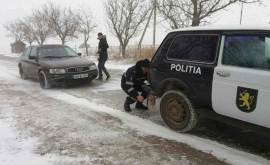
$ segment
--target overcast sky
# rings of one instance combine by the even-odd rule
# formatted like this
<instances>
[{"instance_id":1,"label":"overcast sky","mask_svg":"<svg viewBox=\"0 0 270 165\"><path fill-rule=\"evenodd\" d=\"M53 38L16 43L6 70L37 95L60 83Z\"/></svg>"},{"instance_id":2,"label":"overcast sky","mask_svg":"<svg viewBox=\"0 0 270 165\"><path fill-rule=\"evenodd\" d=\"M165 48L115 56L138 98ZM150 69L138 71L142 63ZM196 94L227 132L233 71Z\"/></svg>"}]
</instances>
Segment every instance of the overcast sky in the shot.
<instances>
[{"instance_id":1,"label":"overcast sky","mask_svg":"<svg viewBox=\"0 0 270 165\"><path fill-rule=\"evenodd\" d=\"M6 37L6 31L3 27L3 24L9 21L15 20L19 18L22 18L27 15L31 14L32 9L40 7L40 5L44 4L48 2L48 0L0 0L0 53L10 53L10 43L14 42L14 39ZM92 37L89 41L90 46L93 47L97 45L98 41L96 36L98 32L101 32L109 37L107 39L110 46L118 46L119 44L118 40L114 37L110 35L106 29L103 21L105 17L103 11L102 4L102 0L53 0L52 2L66 6L70 6L75 9L81 5L88 5L93 11L97 17L100 23L99 27L92 35ZM261 6L253 4L244 5L243 12L242 24L246 25L249 24L265 24L266 26L270 26L270 0L264 0L264 5ZM240 11L241 7L239 4L235 4L228 7L226 11L219 12L214 19L215 20L214 25L235 25L239 24L240 16ZM152 26L151 24L146 33L143 45L147 45L152 44L153 33L151 28ZM158 28L157 30L156 43L157 45L161 43L167 32L163 29ZM81 38L72 40L66 44L73 48L78 47L82 42ZM60 44L61 42L57 38L47 40L45 44L53 44L55 43ZM138 43L140 38L138 37L130 41L130 45Z\"/></svg>"}]
</instances>

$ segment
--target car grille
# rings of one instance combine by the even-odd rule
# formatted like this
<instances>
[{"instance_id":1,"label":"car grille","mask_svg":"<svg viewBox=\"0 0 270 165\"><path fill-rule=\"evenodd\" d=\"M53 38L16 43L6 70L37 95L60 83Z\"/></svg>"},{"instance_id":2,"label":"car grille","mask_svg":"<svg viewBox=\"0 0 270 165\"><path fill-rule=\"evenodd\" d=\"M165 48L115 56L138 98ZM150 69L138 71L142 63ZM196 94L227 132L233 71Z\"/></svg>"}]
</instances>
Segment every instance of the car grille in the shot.
<instances>
[{"instance_id":1,"label":"car grille","mask_svg":"<svg viewBox=\"0 0 270 165\"><path fill-rule=\"evenodd\" d=\"M67 68L67 72L70 73L78 73L85 72L89 71L89 66L79 66L81 67L77 67Z\"/></svg>"}]
</instances>

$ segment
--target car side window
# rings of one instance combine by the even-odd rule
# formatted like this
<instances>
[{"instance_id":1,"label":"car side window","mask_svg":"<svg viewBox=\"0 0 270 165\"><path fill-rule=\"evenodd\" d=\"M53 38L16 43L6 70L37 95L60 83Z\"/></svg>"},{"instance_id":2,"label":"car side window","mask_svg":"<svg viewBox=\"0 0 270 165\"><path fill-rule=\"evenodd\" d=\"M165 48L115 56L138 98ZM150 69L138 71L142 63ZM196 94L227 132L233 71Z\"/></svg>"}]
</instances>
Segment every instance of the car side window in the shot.
<instances>
[{"instance_id":1,"label":"car side window","mask_svg":"<svg viewBox=\"0 0 270 165\"><path fill-rule=\"evenodd\" d=\"M34 47L33 47L30 53L30 56L36 56L37 52L36 48Z\"/></svg>"},{"instance_id":2,"label":"car side window","mask_svg":"<svg viewBox=\"0 0 270 165\"><path fill-rule=\"evenodd\" d=\"M29 57L30 51L31 51L31 47L28 47L26 51L25 51L23 56Z\"/></svg>"},{"instance_id":3,"label":"car side window","mask_svg":"<svg viewBox=\"0 0 270 165\"><path fill-rule=\"evenodd\" d=\"M230 65L240 67L259 69L263 69L267 70L270 69L270 38L269 36L261 35L251 35L247 36L243 35L244 36L238 35L240 36L227 36L225 41L223 57L222 62L225 65Z\"/></svg>"},{"instance_id":4,"label":"car side window","mask_svg":"<svg viewBox=\"0 0 270 165\"><path fill-rule=\"evenodd\" d=\"M219 36L217 35L180 35L182 36L177 36L174 40L167 55L168 60L169 59L174 59L178 60L193 61L211 63L215 62L216 58L219 40Z\"/></svg>"}]
</instances>

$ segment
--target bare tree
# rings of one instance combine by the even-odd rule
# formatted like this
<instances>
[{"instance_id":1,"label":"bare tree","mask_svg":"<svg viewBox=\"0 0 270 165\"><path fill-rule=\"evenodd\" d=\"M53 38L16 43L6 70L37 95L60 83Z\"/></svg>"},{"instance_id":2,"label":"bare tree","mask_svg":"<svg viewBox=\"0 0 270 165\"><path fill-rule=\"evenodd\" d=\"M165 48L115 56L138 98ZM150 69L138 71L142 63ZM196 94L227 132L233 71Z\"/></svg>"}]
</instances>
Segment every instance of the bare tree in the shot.
<instances>
[{"instance_id":1,"label":"bare tree","mask_svg":"<svg viewBox=\"0 0 270 165\"><path fill-rule=\"evenodd\" d=\"M261 3L262 0L161 0L158 5L159 12L164 21L168 23L170 25L170 29L175 29L183 27L196 26L207 24L211 23L211 19L213 15L220 11L225 9L232 4L239 2L244 3Z\"/></svg>"},{"instance_id":2,"label":"bare tree","mask_svg":"<svg viewBox=\"0 0 270 165\"><path fill-rule=\"evenodd\" d=\"M47 16L45 11L41 9L42 10L33 10L32 15L28 17L32 31L33 34L35 39L39 45L43 45L47 38L51 37L54 31L52 22L50 21L49 16L48 14Z\"/></svg>"},{"instance_id":3,"label":"bare tree","mask_svg":"<svg viewBox=\"0 0 270 165\"><path fill-rule=\"evenodd\" d=\"M12 37L13 37L17 43L17 41L21 41L23 38L23 31L21 25L19 21L14 21L12 22L8 22L4 24L4 28L8 31L8 34L5 36Z\"/></svg>"},{"instance_id":4,"label":"bare tree","mask_svg":"<svg viewBox=\"0 0 270 165\"><path fill-rule=\"evenodd\" d=\"M111 34L118 38L120 45L122 49L122 56L126 58L126 53L125 51L128 44L131 38L135 37L139 34L140 34L142 30L141 27L142 23L147 19L148 11L146 3L144 0L105 0L103 6L104 4L104 8L107 18L106 23L107 27Z\"/></svg>"},{"instance_id":5,"label":"bare tree","mask_svg":"<svg viewBox=\"0 0 270 165\"><path fill-rule=\"evenodd\" d=\"M89 39L90 35L90 34L93 30L95 28L99 25L98 24L92 12L91 13L91 9L83 6L81 6L78 11L77 13L78 25L78 32L83 35L84 41L84 42L86 49L87 57L89 54L88 49L88 45L87 43Z\"/></svg>"},{"instance_id":6,"label":"bare tree","mask_svg":"<svg viewBox=\"0 0 270 165\"><path fill-rule=\"evenodd\" d=\"M74 38L77 38L77 33L76 35L78 25L78 21L76 16L72 10L70 9L72 8L68 8L53 4L54 3L50 2L47 4L43 5L43 9L44 13L48 16L50 22L53 26L53 28L56 34L60 39L63 45L64 44Z\"/></svg>"},{"instance_id":7,"label":"bare tree","mask_svg":"<svg viewBox=\"0 0 270 165\"><path fill-rule=\"evenodd\" d=\"M22 20L19 20L20 26L23 33L23 35L22 40L23 40L29 43L29 45L33 45L32 44L35 40L35 38L32 27L31 23L27 17Z\"/></svg>"}]
</instances>

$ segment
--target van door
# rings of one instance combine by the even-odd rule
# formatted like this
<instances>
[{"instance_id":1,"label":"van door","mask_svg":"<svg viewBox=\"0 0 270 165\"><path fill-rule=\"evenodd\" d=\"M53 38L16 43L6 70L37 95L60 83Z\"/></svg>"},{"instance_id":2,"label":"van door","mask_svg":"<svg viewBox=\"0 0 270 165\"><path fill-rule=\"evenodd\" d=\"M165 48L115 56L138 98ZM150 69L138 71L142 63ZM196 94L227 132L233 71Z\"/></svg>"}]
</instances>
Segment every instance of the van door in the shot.
<instances>
[{"instance_id":1,"label":"van door","mask_svg":"<svg viewBox=\"0 0 270 165\"><path fill-rule=\"evenodd\" d=\"M270 34L246 33L241 34L237 33L238 34L223 35L222 40L218 65L215 69L214 74L212 96L212 102L214 110L219 114L227 116L262 126L270 128L270 121L269 123L270 112L269 108L270 104Z\"/></svg>"}]
</instances>

